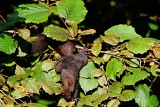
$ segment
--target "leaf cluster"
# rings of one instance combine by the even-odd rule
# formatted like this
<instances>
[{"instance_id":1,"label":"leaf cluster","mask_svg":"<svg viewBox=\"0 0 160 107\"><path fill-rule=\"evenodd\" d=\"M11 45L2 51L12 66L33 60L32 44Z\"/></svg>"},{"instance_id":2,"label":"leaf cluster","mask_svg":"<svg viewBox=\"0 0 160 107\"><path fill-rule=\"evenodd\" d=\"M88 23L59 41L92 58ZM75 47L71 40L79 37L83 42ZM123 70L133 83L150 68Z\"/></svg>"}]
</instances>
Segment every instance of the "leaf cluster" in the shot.
<instances>
[{"instance_id":1,"label":"leaf cluster","mask_svg":"<svg viewBox=\"0 0 160 107\"><path fill-rule=\"evenodd\" d=\"M14 12L12 14L8 14L7 20L3 21L0 21L0 24L5 26L0 26L1 33L0 36L0 56L0 87L1 85L0 94L0 105L3 107L17 107L26 106L45 107L50 104L54 103L46 100L39 102L43 99L36 98L33 96L42 96L44 92L51 96L56 96L51 100L57 101L56 98L60 98L57 103L58 106L66 106L71 107L75 105L75 101L67 102L63 97L61 90L60 75L55 73L55 67L61 56L56 51L50 44L44 52L40 53L36 56L32 56L25 51L27 51L26 44L21 43L23 40L31 44L38 38L38 34L34 35L37 31L40 35L44 35L52 41L52 46L57 41L63 42L68 40L72 40L76 41L78 49L88 48L88 64L83 67L80 71L79 78L79 82L81 87L80 96L77 100L77 107L88 106L93 106L95 107L104 105L108 107L118 107L123 102L128 102L132 101L141 107L155 107L159 105L159 101L156 95L152 93L151 87L155 79L159 77L160 55L160 40L152 38L144 38L135 32L135 30L132 26L120 24L112 27L103 32L105 33L97 37L92 43L84 42L84 37L93 38L96 32L94 29L88 29L86 30L80 29L79 24L84 20L87 13L87 10L82 0L61 0L63 1L56 0L52 1L46 0L46 2L42 0L31 4L22 4L15 8ZM26 60L30 65L26 67L19 64ZM18 63L16 59L21 59L22 62ZM24 100L29 97L30 101ZM30 60L26 59L28 58L33 58ZM34 101L30 100L34 98Z\"/></svg>"}]
</instances>

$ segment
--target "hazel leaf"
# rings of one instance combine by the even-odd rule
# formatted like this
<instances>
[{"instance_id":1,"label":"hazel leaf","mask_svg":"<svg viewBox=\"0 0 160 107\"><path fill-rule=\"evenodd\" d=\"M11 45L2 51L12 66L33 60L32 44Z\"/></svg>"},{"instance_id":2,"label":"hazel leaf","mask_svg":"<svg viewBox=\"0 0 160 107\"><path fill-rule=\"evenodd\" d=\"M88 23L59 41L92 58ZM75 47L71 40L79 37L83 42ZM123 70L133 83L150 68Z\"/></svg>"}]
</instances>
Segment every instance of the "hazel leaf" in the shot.
<instances>
[{"instance_id":1,"label":"hazel leaf","mask_svg":"<svg viewBox=\"0 0 160 107\"><path fill-rule=\"evenodd\" d=\"M15 10L18 12L18 16L22 18L24 18L26 23L37 23L37 24L47 21L49 16L51 13L50 9L48 8L46 8L48 7L44 5L32 4L21 4L23 5L19 5L19 7Z\"/></svg>"},{"instance_id":2,"label":"hazel leaf","mask_svg":"<svg viewBox=\"0 0 160 107\"><path fill-rule=\"evenodd\" d=\"M84 2L81 0L74 0L74 3L73 0L64 0L62 1L57 3L57 10L59 14L59 16L66 19L67 20L73 20L78 24L84 20L87 13L87 11L84 5Z\"/></svg>"},{"instance_id":3,"label":"hazel leaf","mask_svg":"<svg viewBox=\"0 0 160 107\"><path fill-rule=\"evenodd\" d=\"M66 29L53 25L48 25L50 26L46 26L44 29L43 34L50 38L54 40L61 41L66 41L68 38L68 31Z\"/></svg>"}]
</instances>

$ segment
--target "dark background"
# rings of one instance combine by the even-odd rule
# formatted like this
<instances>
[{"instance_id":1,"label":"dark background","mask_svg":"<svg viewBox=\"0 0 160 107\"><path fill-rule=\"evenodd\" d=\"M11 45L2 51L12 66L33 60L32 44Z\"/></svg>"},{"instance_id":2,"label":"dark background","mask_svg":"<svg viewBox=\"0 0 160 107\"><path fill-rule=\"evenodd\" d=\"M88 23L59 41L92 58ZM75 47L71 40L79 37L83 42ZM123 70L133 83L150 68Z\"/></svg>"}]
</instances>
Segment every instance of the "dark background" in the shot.
<instances>
[{"instance_id":1,"label":"dark background","mask_svg":"<svg viewBox=\"0 0 160 107\"><path fill-rule=\"evenodd\" d=\"M88 11L87 15L85 19L81 24L82 26L86 28L92 28L96 29L98 35L101 34L103 35L105 30L106 30L112 26L114 25L121 24L126 24L131 25L134 27L135 27L137 33L143 36L146 36L147 33L150 29L150 34L148 34L152 37L160 39L160 28L157 29L159 30L152 30L148 25L148 23L152 23L157 25L160 26L160 0L83 0ZM1 15L5 18L6 18L8 13L12 13L14 9L14 7L18 6L20 4L31 3L34 1L32 0L0 0L0 15Z\"/></svg>"}]
</instances>

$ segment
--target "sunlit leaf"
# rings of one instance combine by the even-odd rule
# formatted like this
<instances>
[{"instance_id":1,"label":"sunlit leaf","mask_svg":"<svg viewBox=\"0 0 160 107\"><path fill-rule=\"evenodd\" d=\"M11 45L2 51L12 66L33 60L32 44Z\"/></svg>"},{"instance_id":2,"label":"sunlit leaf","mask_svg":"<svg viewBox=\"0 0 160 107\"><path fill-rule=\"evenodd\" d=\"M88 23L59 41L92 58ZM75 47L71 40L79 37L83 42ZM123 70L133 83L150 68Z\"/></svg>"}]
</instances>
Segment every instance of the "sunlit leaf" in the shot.
<instances>
[{"instance_id":1,"label":"sunlit leaf","mask_svg":"<svg viewBox=\"0 0 160 107\"><path fill-rule=\"evenodd\" d=\"M48 25L50 26L46 26L44 29L43 34L44 34L48 37L54 39L52 40L62 41L66 41L68 38L68 31L66 29L58 27L59 26L52 25Z\"/></svg>"},{"instance_id":2,"label":"sunlit leaf","mask_svg":"<svg viewBox=\"0 0 160 107\"><path fill-rule=\"evenodd\" d=\"M18 29L18 35L22 38L27 41L29 39L30 35L30 30L26 28L22 28L24 29Z\"/></svg>"},{"instance_id":3,"label":"sunlit leaf","mask_svg":"<svg viewBox=\"0 0 160 107\"><path fill-rule=\"evenodd\" d=\"M149 40L145 38L140 37L136 37L136 38L130 40L126 45L127 49L132 52L136 54L142 54L146 52L151 49L152 46L154 45L153 42L152 42Z\"/></svg>"},{"instance_id":4,"label":"sunlit leaf","mask_svg":"<svg viewBox=\"0 0 160 107\"><path fill-rule=\"evenodd\" d=\"M99 57L100 58L94 57L92 57L92 59L94 62L95 63L99 65L102 63L103 65L105 61L104 60L101 56L101 58Z\"/></svg>"},{"instance_id":5,"label":"sunlit leaf","mask_svg":"<svg viewBox=\"0 0 160 107\"><path fill-rule=\"evenodd\" d=\"M114 46L118 44L120 40L119 39L116 35L114 35L110 34L112 35L101 36L101 37L104 41L105 42L109 44Z\"/></svg>"},{"instance_id":6,"label":"sunlit leaf","mask_svg":"<svg viewBox=\"0 0 160 107\"><path fill-rule=\"evenodd\" d=\"M41 84L42 87L44 91L50 95L52 95L54 92L56 96L57 95L61 93L62 93L61 88L61 84L57 83L54 83L50 81L50 82L45 83Z\"/></svg>"},{"instance_id":7,"label":"sunlit leaf","mask_svg":"<svg viewBox=\"0 0 160 107\"><path fill-rule=\"evenodd\" d=\"M103 101L108 99L110 95L111 94L103 94L98 96L96 101L94 103L93 101L93 105L94 107L98 107L98 105Z\"/></svg>"},{"instance_id":8,"label":"sunlit leaf","mask_svg":"<svg viewBox=\"0 0 160 107\"><path fill-rule=\"evenodd\" d=\"M81 98L79 102L78 103L78 107L83 107L81 106L86 105L90 107L91 106L93 106L92 102L96 101L99 95L97 94L93 94L91 95L87 95Z\"/></svg>"},{"instance_id":9,"label":"sunlit leaf","mask_svg":"<svg viewBox=\"0 0 160 107\"><path fill-rule=\"evenodd\" d=\"M94 89L98 87L98 80L93 78L93 79L80 78L79 81L81 87L86 94L88 91L89 91Z\"/></svg>"},{"instance_id":10,"label":"sunlit leaf","mask_svg":"<svg viewBox=\"0 0 160 107\"><path fill-rule=\"evenodd\" d=\"M91 52L96 56L98 56L102 48L102 42L101 38L96 38L98 39L94 40L93 45L91 48Z\"/></svg>"},{"instance_id":11,"label":"sunlit leaf","mask_svg":"<svg viewBox=\"0 0 160 107\"><path fill-rule=\"evenodd\" d=\"M150 28L151 29L156 31L157 29L158 31L158 27L159 28L157 24L152 23L148 23L148 24Z\"/></svg>"},{"instance_id":12,"label":"sunlit leaf","mask_svg":"<svg viewBox=\"0 0 160 107\"><path fill-rule=\"evenodd\" d=\"M148 103L149 103L149 99L150 95L149 94L150 90L148 86L144 85L138 85L140 86L136 87L136 92L135 90L136 95L135 102L141 107L148 107L149 106Z\"/></svg>"},{"instance_id":13,"label":"sunlit leaf","mask_svg":"<svg viewBox=\"0 0 160 107\"><path fill-rule=\"evenodd\" d=\"M122 65L122 62L115 58L112 58L108 63L106 67L106 75L109 79L116 80L116 76L119 71L121 71L123 63Z\"/></svg>"},{"instance_id":14,"label":"sunlit leaf","mask_svg":"<svg viewBox=\"0 0 160 107\"><path fill-rule=\"evenodd\" d=\"M150 95L149 102L149 106L152 107L158 107L159 103L158 99L156 95L152 95L151 97Z\"/></svg>"},{"instance_id":15,"label":"sunlit leaf","mask_svg":"<svg viewBox=\"0 0 160 107\"><path fill-rule=\"evenodd\" d=\"M15 40L10 36L6 34L0 34L0 51L1 51L7 54L11 54L15 52L18 45L18 42Z\"/></svg>"},{"instance_id":16,"label":"sunlit leaf","mask_svg":"<svg viewBox=\"0 0 160 107\"><path fill-rule=\"evenodd\" d=\"M95 73L97 69L92 61L89 60L87 64L87 65L84 66L80 71L80 77L81 77L84 78L82 77L87 78L94 78L94 73Z\"/></svg>"},{"instance_id":17,"label":"sunlit leaf","mask_svg":"<svg viewBox=\"0 0 160 107\"><path fill-rule=\"evenodd\" d=\"M114 100L111 100L107 103L107 107L118 107L120 103L121 102L117 99L112 99Z\"/></svg>"},{"instance_id":18,"label":"sunlit leaf","mask_svg":"<svg viewBox=\"0 0 160 107\"><path fill-rule=\"evenodd\" d=\"M23 87L19 87L17 88L13 91L12 96L16 99L22 98L28 95L27 94L26 92L25 94L25 89Z\"/></svg>"},{"instance_id":19,"label":"sunlit leaf","mask_svg":"<svg viewBox=\"0 0 160 107\"><path fill-rule=\"evenodd\" d=\"M113 82L113 84L109 86L109 90L111 91L112 95L117 95L115 94L119 95L121 93L122 89L122 84L121 83L116 81L117 82Z\"/></svg>"},{"instance_id":20,"label":"sunlit leaf","mask_svg":"<svg viewBox=\"0 0 160 107\"><path fill-rule=\"evenodd\" d=\"M119 97L120 100L123 101L129 101L135 98L135 92L132 90L124 90Z\"/></svg>"},{"instance_id":21,"label":"sunlit leaf","mask_svg":"<svg viewBox=\"0 0 160 107\"><path fill-rule=\"evenodd\" d=\"M48 71L54 68L56 64L57 63L50 59L46 59L48 60L44 60L42 63L42 70L47 71Z\"/></svg>"},{"instance_id":22,"label":"sunlit leaf","mask_svg":"<svg viewBox=\"0 0 160 107\"><path fill-rule=\"evenodd\" d=\"M108 83L106 77L104 75L98 79L98 83L102 86L108 85L106 84Z\"/></svg>"},{"instance_id":23,"label":"sunlit leaf","mask_svg":"<svg viewBox=\"0 0 160 107\"><path fill-rule=\"evenodd\" d=\"M68 20L74 20L77 24L84 20L85 16L87 12L87 11L82 0L74 0L74 3L73 0L64 0L60 2L57 4L57 9L60 17L62 17Z\"/></svg>"},{"instance_id":24,"label":"sunlit leaf","mask_svg":"<svg viewBox=\"0 0 160 107\"><path fill-rule=\"evenodd\" d=\"M107 35L115 35L120 38L120 41L123 42L124 40L128 40L132 39L136 37L137 37L141 36L139 35L135 32L135 29L131 26L120 24L118 25L116 25L110 28L104 32L106 36Z\"/></svg>"},{"instance_id":25,"label":"sunlit leaf","mask_svg":"<svg viewBox=\"0 0 160 107\"><path fill-rule=\"evenodd\" d=\"M26 92L34 93L39 94L40 86L35 79L31 78L30 78L28 79L27 79L23 81L20 82L22 82L22 86L25 88Z\"/></svg>"},{"instance_id":26,"label":"sunlit leaf","mask_svg":"<svg viewBox=\"0 0 160 107\"><path fill-rule=\"evenodd\" d=\"M88 30L82 30L84 31L78 30L78 33L81 35L86 35L95 34L96 33L95 29L90 29Z\"/></svg>"},{"instance_id":27,"label":"sunlit leaf","mask_svg":"<svg viewBox=\"0 0 160 107\"><path fill-rule=\"evenodd\" d=\"M121 53L121 55L124 55L128 57L133 57L135 55L127 50L122 50Z\"/></svg>"},{"instance_id":28,"label":"sunlit leaf","mask_svg":"<svg viewBox=\"0 0 160 107\"><path fill-rule=\"evenodd\" d=\"M15 10L18 12L18 16L22 18L24 18L26 23L38 23L36 24L41 23L47 21L49 16L51 13L50 9L48 8L46 8L48 7L44 5L32 4L21 4L23 5L19 5L19 7Z\"/></svg>"},{"instance_id":29,"label":"sunlit leaf","mask_svg":"<svg viewBox=\"0 0 160 107\"><path fill-rule=\"evenodd\" d=\"M122 78L122 83L126 85L133 85L137 82L141 80L143 80L149 76L150 74L144 71L139 71L141 72L136 72L131 75L125 76Z\"/></svg>"},{"instance_id":30,"label":"sunlit leaf","mask_svg":"<svg viewBox=\"0 0 160 107\"><path fill-rule=\"evenodd\" d=\"M68 102L63 98L62 97L59 101L57 106L66 107L73 107L74 103L75 102Z\"/></svg>"},{"instance_id":31,"label":"sunlit leaf","mask_svg":"<svg viewBox=\"0 0 160 107\"><path fill-rule=\"evenodd\" d=\"M16 65L16 69L15 72L17 79L17 80L21 80L25 79L26 75L26 73L23 68L18 65Z\"/></svg>"}]
</instances>

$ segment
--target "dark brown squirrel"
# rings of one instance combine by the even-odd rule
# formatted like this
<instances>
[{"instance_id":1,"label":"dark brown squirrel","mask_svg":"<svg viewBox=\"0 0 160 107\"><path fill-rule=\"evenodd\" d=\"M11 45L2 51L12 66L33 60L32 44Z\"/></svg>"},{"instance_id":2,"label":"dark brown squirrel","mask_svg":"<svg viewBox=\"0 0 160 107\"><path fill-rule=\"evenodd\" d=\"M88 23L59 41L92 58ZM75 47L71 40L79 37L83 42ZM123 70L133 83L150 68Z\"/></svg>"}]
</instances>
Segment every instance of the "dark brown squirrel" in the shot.
<instances>
[{"instance_id":1,"label":"dark brown squirrel","mask_svg":"<svg viewBox=\"0 0 160 107\"><path fill-rule=\"evenodd\" d=\"M57 62L56 68L56 72L59 73L60 73L61 80L62 84L62 91L64 94L65 98L67 101L72 100L73 100L77 97L78 91L78 80L79 72L82 67L87 64L88 59L84 52L82 51L84 50L76 50L75 45L73 42L69 41L66 42L60 46L59 47L59 52L62 56L62 57L58 63Z\"/></svg>"}]
</instances>

